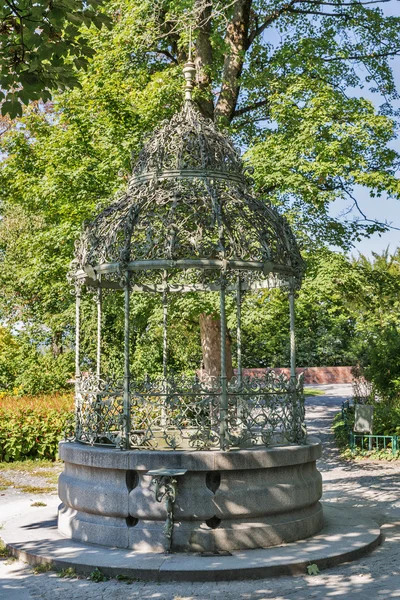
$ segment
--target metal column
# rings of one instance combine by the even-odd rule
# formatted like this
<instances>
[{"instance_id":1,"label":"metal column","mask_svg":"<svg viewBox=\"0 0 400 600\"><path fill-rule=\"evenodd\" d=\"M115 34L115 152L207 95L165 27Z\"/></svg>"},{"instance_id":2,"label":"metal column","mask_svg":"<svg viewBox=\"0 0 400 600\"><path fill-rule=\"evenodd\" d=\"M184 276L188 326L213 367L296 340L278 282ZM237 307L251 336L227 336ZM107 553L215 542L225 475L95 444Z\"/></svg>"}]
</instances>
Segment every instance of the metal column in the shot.
<instances>
[{"instance_id":1,"label":"metal column","mask_svg":"<svg viewBox=\"0 0 400 600\"><path fill-rule=\"evenodd\" d=\"M97 379L100 380L101 368L101 344L102 322L102 295L101 280L101 276L99 276L99 286L97 290L97 350L96 365L96 369Z\"/></svg>"},{"instance_id":2,"label":"metal column","mask_svg":"<svg viewBox=\"0 0 400 600\"><path fill-rule=\"evenodd\" d=\"M75 326L75 439L80 439L81 435L80 412L80 380L81 376L80 367L80 319L81 297L81 285L77 283L75 290L76 295Z\"/></svg>"},{"instance_id":3,"label":"metal column","mask_svg":"<svg viewBox=\"0 0 400 600\"><path fill-rule=\"evenodd\" d=\"M166 405L168 401L168 392L167 375L168 371L167 367L168 357L168 340L167 336L168 316L168 307L167 284L167 273L168 272L164 271L163 278L163 284L164 286L162 298L163 308L163 379L164 391L165 395L161 410L161 423L162 427L166 426L167 418L167 412Z\"/></svg>"},{"instance_id":4,"label":"metal column","mask_svg":"<svg viewBox=\"0 0 400 600\"><path fill-rule=\"evenodd\" d=\"M226 363L226 314L225 303L226 299L225 290L225 281L221 279L220 300L220 310L221 332L221 389L220 412L220 446L222 450L226 448L227 444L228 422L228 401L227 386Z\"/></svg>"},{"instance_id":5,"label":"metal column","mask_svg":"<svg viewBox=\"0 0 400 600\"><path fill-rule=\"evenodd\" d=\"M289 300L290 322L290 373L291 381L295 383L296 377L296 357L295 334L295 317L294 294L294 290L291 286L289 294Z\"/></svg>"},{"instance_id":6,"label":"metal column","mask_svg":"<svg viewBox=\"0 0 400 600\"><path fill-rule=\"evenodd\" d=\"M130 439L130 377L130 275L128 270L125 274L124 297L124 382L123 399L124 421L125 425L124 430L124 443L125 449L129 449Z\"/></svg>"},{"instance_id":7,"label":"metal column","mask_svg":"<svg viewBox=\"0 0 400 600\"><path fill-rule=\"evenodd\" d=\"M237 293L236 297L237 305L237 377L239 385L241 384L242 376L242 347L241 324L241 304L242 300L241 281L240 276L238 276L237 281Z\"/></svg>"},{"instance_id":8,"label":"metal column","mask_svg":"<svg viewBox=\"0 0 400 600\"><path fill-rule=\"evenodd\" d=\"M81 294L81 286L78 284L76 287L76 299L75 322L75 388L77 391L80 377L80 316Z\"/></svg>"}]
</instances>

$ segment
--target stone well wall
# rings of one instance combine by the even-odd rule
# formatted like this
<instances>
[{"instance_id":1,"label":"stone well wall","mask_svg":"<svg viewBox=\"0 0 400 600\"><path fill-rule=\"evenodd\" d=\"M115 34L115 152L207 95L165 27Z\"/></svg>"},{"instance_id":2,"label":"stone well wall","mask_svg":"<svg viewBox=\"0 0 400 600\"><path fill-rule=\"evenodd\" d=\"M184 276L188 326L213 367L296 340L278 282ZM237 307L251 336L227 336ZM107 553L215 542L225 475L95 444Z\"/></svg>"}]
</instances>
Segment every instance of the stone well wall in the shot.
<instances>
[{"instance_id":1,"label":"stone well wall","mask_svg":"<svg viewBox=\"0 0 400 600\"><path fill-rule=\"evenodd\" d=\"M187 470L179 479L175 506L172 551L183 552L209 552L268 547L312 536L322 528L323 522L322 508L319 502L322 491L321 476L316 467L316 460L321 454L320 440L309 438L308 444L230 451L124 451L64 442L60 444L60 458L65 461L65 468L59 480L59 494L61 501L58 522L59 531L67 537L112 547L130 548L143 552L163 552L166 544L164 529L167 514L164 502L156 502L152 477L147 471L162 468Z\"/></svg>"}]
</instances>

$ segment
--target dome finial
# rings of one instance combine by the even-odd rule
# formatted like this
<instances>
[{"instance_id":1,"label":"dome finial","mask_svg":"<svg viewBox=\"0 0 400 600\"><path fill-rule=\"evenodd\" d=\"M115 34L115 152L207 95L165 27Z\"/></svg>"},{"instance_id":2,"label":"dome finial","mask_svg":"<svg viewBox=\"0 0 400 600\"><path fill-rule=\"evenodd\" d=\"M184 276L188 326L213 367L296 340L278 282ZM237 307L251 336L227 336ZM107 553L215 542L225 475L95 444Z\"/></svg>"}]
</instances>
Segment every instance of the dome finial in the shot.
<instances>
[{"instance_id":1,"label":"dome finial","mask_svg":"<svg viewBox=\"0 0 400 600\"><path fill-rule=\"evenodd\" d=\"M194 86L194 79L196 71L195 66L192 60L192 28L190 25L189 30L189 45L188 60L185 64L183 70L186 82L185 91L185 101L192 101L192 90Z\"/></svg>"}]
</instances>

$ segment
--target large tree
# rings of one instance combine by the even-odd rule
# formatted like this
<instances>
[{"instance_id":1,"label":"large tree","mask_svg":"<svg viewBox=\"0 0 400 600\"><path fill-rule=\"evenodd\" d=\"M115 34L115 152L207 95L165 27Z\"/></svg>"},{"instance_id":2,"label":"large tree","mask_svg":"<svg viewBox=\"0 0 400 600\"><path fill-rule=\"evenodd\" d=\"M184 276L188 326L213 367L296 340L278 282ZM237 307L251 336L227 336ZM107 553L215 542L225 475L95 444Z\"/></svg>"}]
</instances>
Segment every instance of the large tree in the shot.
<instances>
[{"instance_id":1,"label":"large tree","mask_svg":"<svg viewBox=\"0 0 400 600\"><path fill-rule=\"evenodd\" d=\"M77 74L81 88L57 94L52 105L32 105L2 139L3 162L0 168L0 195L3 217L0 225L2 301L2 317L43 323L49 330L56 346L71 322L71 301L65 278L75 239L84 220L91 217L99 205L104 206L115 191L124 185L130 169L130 152L136 155L149 131L180 108L182 100L182 66L188 57L189 27L193 29L194 54L197 71L197 84L194 97L201 111L234 136L255 167L256 191L268 202L272 202L289 217L303 245L309 248L328 242L348 249L355 239L386 227L355 213L333 220L328 209L336 199L345 197L358 209L354 189L359 184L378 197L383 193L398 198L400 185L395 176L399 157L390 144L396 134L396 115L390 104L397 96L389 59L400 51L400 18L385 16L382 9L387 3L374 0L342 2L238 0L230 2L198 0L116 0L106 6L114 24L113 30L87 31L88 44L96 51L85 72ZM379 109L354 90L362 85L372 88L385 100ZM135 335L136 340L152 331L152 316ZM199 306L192 303L184 313L199 316ZM213 312L213 302L200 308L209 314Z\"/></svg>"}]
</instances>

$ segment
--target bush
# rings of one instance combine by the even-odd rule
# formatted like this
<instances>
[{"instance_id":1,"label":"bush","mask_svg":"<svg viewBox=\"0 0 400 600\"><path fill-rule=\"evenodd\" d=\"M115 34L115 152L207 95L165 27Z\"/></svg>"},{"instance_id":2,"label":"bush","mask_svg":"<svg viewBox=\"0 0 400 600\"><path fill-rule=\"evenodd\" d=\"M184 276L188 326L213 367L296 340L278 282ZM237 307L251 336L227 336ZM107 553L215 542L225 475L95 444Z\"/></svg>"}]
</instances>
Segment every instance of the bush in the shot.
<instances>
[{"instance_id":1,"label":"bush","mask_svg":"<svg viewBox=\"0 0 400 600\"><path fill-rule=\"evenodd\" d=\"M368 340L368 346L365 351L363 374L366 379L372 383L373 389L379 397L391 404L400 402L400 333L396 327L392 326L380 329L375 335L371 335Z\"/></svg>"},{"instance_id":2,"label":"bush","mask_svg":"<svg viewBox=\"0 0 400 600\"><path fill-rule=\"evenodd\" d=\"M374 417L373 434L389 436L395 435L400 436L400 406L389 406L384 402L368 402L374 406ZM366 455L365 451L359 448L355 448L350 452L349 435L354 427L354 407L352 406L345 412L345 419L340 411L334 418L332 429L334 433L336 444L343 456L349 458L358 455ZM379 450L375 448L367 453L369 457L376 459L383 458L388 460L392 460L399 457L398 453L394 455L390 446L388 448Z\"/></svg>"},{"instance_id":3,"label":"bush","mask_svg":"<svg viewBox=\"0 0 400 600\"><path fill-rule=\"evenodd\" d=\"M72 394L62 396L60 395L14 398L8 396L0 399L0 461L10 462L16 460L20 460L36 458L57 459L58 444L64 437L65 433L70 431L74 423L73 412L73 403Z\"/></svg>"},{"instance_id":4,"label":"bush","mask_svg":"<svg viewBox=\"0 0 400 600\"><path fill-rule=\"evenodd\" d=\"M15 380L15 387L19 389L22 394L33 395L44 393L59 392L70 388L68 381L73 376L74 370L74 354L71 352L64 353L55 358L49 351L44 354L32 351L29 355L24 353L22 367Z\"/></svg>"},{"instance_id":5,"label":"bush","mask_svg":"<svg viewBox=\"0 0 400 600\"><path fill-rule=\"evenodd\" d=\"M352 413L352 418L349 413L349 420L345 421L343 417L341 412L334 417L332 428L337 446L341 451L346 450L349 446L349 431L353 428L354 422L354 413Z\"/></svg>"}]
</instances>

